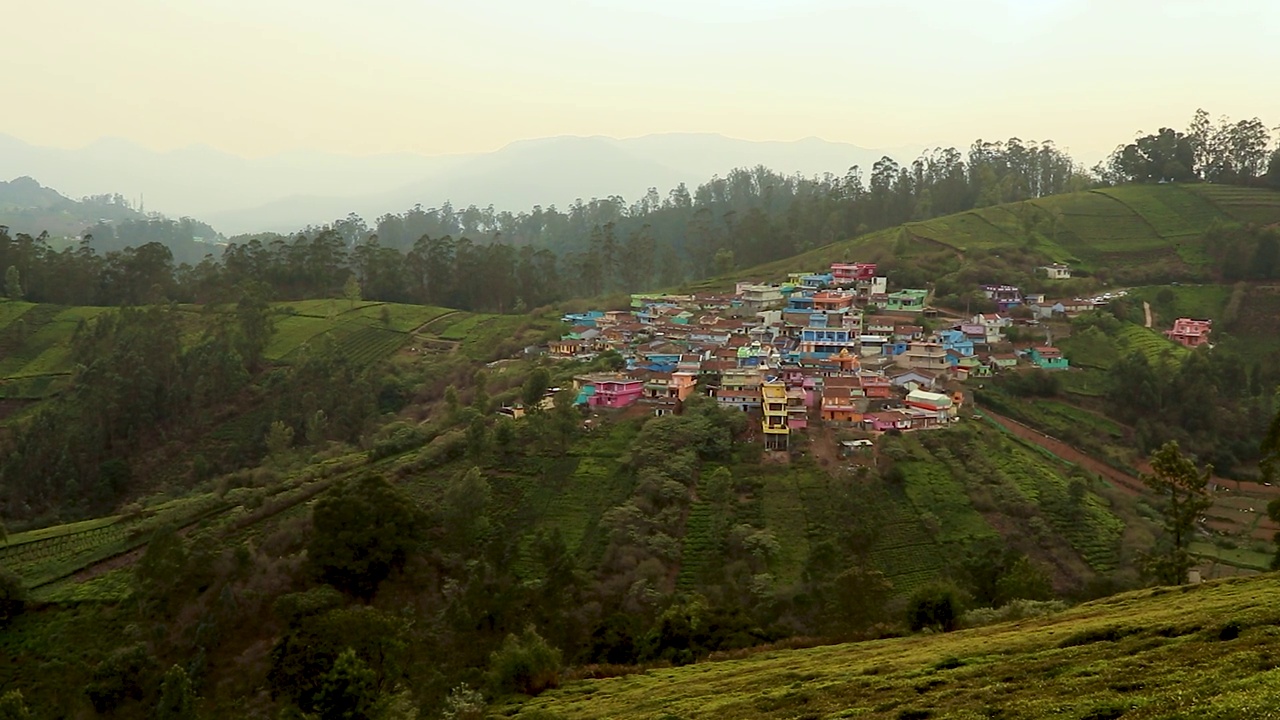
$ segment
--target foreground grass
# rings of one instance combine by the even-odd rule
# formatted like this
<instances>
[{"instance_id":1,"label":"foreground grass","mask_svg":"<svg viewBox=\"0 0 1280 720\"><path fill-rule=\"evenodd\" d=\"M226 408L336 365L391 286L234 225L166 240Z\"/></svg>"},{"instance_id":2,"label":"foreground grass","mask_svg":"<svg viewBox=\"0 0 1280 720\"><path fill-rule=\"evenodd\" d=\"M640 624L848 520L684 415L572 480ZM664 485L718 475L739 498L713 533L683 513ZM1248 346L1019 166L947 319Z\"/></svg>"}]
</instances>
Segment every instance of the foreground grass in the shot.
<instances>
[{"instance_id":1,"label":"foreground grass","mask_svg":"<svg viewBox=\"0 0 1280 720\"><path fill-rule=\"evenodd\" d=\"M787 718L1271 718L1280 717L1280 588L1275 576L1217 581L1194 587L1149 589L1088 603L1055 616L950 633L761 654L743 659L659 670L614 679L577 682L529 701L498 709L500 714L520 718L598 719Z\"/></svg>"}]
</instances>

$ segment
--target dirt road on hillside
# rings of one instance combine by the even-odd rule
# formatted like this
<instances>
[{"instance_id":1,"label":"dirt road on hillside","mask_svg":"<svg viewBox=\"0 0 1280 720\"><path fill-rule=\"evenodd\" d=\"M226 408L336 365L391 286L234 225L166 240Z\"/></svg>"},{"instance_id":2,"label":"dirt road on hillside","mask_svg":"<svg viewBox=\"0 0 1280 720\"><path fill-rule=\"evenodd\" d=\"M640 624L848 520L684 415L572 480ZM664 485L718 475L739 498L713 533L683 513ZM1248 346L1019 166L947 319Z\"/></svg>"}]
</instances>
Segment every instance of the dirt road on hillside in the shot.
<instances>
[{"instance_id":1,"label":"dirt road on hillside","mask_svg":"<svg viewBox=\"0 0 1280 720\"><path fill-rule=\"evenodd\" d=\"M1125 494L1137 497L1145 494L1145 488L1140 480L1080 451L1064 442L1052 437L1012 419L1001 415L983 406L980 411L1016 436L1045 448L1061 459L1074 463L1095 474L1100 475Z\"/></svg>"},{"instance_id":2,"label":"dirt road on hillside","mask_svg":"<svg viewBox=\"0 0 1280 720\"><path fill-rule=\"evenodd\" d=\"M1143 301L1143 306L1145 317L1145 328L1151 328L1153 324L1153 319L1151 307L1149 302Z\"/></svg>"}]
</instances>

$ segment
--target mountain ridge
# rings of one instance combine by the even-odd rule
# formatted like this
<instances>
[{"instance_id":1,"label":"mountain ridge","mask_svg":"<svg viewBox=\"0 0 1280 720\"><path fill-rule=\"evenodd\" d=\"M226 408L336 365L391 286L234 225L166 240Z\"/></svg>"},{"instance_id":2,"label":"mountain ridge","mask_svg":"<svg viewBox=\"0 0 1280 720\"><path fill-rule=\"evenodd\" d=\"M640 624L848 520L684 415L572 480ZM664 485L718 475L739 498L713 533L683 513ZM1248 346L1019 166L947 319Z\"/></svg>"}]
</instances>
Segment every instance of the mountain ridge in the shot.
<instances>
[{"instance_id":1,"label":"mountain ridge","mask_svg":"<svg viewBox=\"0 0 1280 720\"><path fill-rule=\"evenodd\" d=\"M598 136L557 136L514 141L491 153L427 156L404 153L358 156L298 151L248 159L199 144L158 153L120 138L104 138L77 149L47 148L0 134L0 166L11 176L27 175L72 197L116 192L167 215L200 217L225 234L264 231L286 232L356 213L368 219L420 205L489 206L518 213L534 206L568 205L576 199L620 195L632 202L653 186L664 193L682 182L691 187L738 167L768 166L789 174L843 173L854 163L868 167L885 154L906 156L910 148L879 150L810 137L792 141L749 141L708 133L662 133L629 138Z\"/></svg>"}]
</instances>

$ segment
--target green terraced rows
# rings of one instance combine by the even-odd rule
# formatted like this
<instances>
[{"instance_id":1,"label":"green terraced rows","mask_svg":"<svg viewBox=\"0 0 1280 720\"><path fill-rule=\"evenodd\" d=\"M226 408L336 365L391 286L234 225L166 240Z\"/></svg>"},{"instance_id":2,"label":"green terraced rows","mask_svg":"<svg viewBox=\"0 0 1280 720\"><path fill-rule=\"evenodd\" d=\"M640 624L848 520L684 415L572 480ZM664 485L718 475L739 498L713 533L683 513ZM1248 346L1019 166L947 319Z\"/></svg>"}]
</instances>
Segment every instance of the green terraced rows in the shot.
<instances>
[{"instance_id":1,"label":"green terraced rows","mask_svg":"<svg viewBox=\"0 0 1280 720\"><path fill-rule=\"evenodd\" d=\"M345 336L338 344L338 350L357 366L368 365L393 353L403 345L408 338L408 334L383 328L366 326L358 329Z\"/></svg>"},{"instance_id":2,"label":"green terraced rows","mask_svg":"<svg viewBox=\"0 0 1280 720\"><path fill-rule=\"evenodd\" d=\"M12 322L35 306L34 304L24 302L8 300L0 300L0 334Z\"/></svg>"},{"instance_id":3,"label":"green terraced rows","mask_svg":"<svg viewBox=\"0 0 1280 720\"><path fill-rule=\"evenodd\" d=\"M1269 224L1280 222L1280 192L1268 191L1257 189L1223 185L1201 184L1186 187L1201 196L1235 220L1242 222Z\"/></svg>"},{"instance_id":4,"label":"green terraced rows","mask_svg":"<svg viewBox=\"0 0 1280 720\"><path fill-rule=\"evenodd\" d=\"M1187 354L1188 350L1183 346L1169 340L1154 330L1128 323L1121 331L1117 339L1117 343L1121 353L1127 355L1135 352L1143 354L1152 365L1163 364L1167 357L1178 361Z\"/></svg>"},{"instance_id":5,"label":"green terraced rows","mask_svg":"<svg viewBox=\"0 0 1280 720\"><path fill-rule=\"evenodd\" d=\"M808 556L809 548L808 522L805 505L786 475L770 473L763 476L761 486L763 513L766 527L775 535L780 547L780 554L776 561L776 574L780 583L787 584L799 580Z\"/></svg>"},{"instance_id":6,"label":"green terraced rows","mask_svg":"<svg viewBox=\"0 0 1280 720\"><path fill-rule=\"evenodd\" d=\"M1272 577L1219 581L1198 586L1148 589L1091 602L1049 616L965 630L798 650L771 650L743 657L673 668L653 668L637 675L573 682L534 698L517 698L495 709L494 716L533 720L646 720L683 718L689 720L759 720L860 718L977 720L981 718L1050 718L1099 720L1117 718L1237 720L1275 717L1280 697L1280 673L1276 661L1280 584Z\"/></svg>"},{"instance_id":7,"label":"green terraced rows","mask_svg":"<svg viewBox=\"0 0 1280 720\"><path fill-rule=\"evenodd\" d=\"M1208 261L1201 237L1214 223L1231 220L1269 224L1280 222L1280 193L1270 190L1229 186L1164 184L1123 186L1047 197L1025 202L982 208L884 230L818 248L798 256L737 273L741 277L775 278L793 270L823 267L831 262L892 253L899 256L942 246L964 251L1030 246L1053 259L1088 269L1131 267L1160 262L1202 268ZM928 243L909 247L901 244L903 231ZM1039 235L1033 240L1026 231L1033 226ZM725 283L707 282L704 287L718 287Z\"/></svg>"},{"instance_id":8,"label":"green terraced rows","mask_svg":"<svg viewBox=\"0 0 1280 720\"><path fill-rule=\"evenodd\" d=\"M51 323L66 308L52 305L37 305L30 308L12 321L0 333L0 377L8 377L18 372L48 346L35 340L44 328Z\"/></svg>"},{"instance_id":9,"label":"green terraced rows","mask_svg":"<svg viewBox=\"0 0 1280 720\"><path fill-rule=\"evenodd\" d=\"M692 590L708 565L720 551L718 540L712 532L715 511L710 502L700 501L692 504L685 522L685 534L683 539L680 572L677 579L677 588L683 590Z\"/></svg>"},{"instance_id":10,"label":"green terraced rows","mask_svg":"<svg viewBox=\"0 0 1280 720\"><path fill-rule=\"evenodd\" d=\"M944 560L937 544L921 524L914 509L904 501L889 501L884 504L881 527L871 554L872 560L893 584L895 593L906 594L936 578L943 570Z\"/></svg>"},{"instance_id":11,"label":"green terraced rows","mask_svg":"<svg viewBox=\"0 0 1280 720\"><path fill-rule=\"evenodd\" d=\"M986 537L993 537L996 533L973 507L962 484L955 479L944 462L907 462L900 465L906 478L905 492L920 514L930 513L938 519L939 527L938 541L950 544L961 544Z\"/></svg>"}]
</instances>

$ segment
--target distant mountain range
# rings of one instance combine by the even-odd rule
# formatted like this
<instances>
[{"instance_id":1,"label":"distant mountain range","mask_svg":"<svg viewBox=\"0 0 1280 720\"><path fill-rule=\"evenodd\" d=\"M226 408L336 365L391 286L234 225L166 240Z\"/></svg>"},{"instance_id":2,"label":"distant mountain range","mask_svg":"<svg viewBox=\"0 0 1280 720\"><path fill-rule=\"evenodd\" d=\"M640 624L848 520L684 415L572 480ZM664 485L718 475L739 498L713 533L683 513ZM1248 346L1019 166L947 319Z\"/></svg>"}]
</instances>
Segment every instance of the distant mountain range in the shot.
<instances>
[{"instance_id":1,"label":"distant mountain range","mask_svg":"<svg viewBox=\"0 0 1280 720\"><path fill-rule=\"evenodd\" d=\"M357 213L371 222L383 213L404 211L415 205L437 206L448 200L458 207L476 205L521 212L536 205L564 207L575 200L618 195L633 202L654 186L662 195L683 181L690 188L735 168L764 165L781 172L811 175L827 172L842 174L855 163L867 170L882 156L913 157L921 148L870 149L812 138L789 142L744 141L713 134L661 134L628 139L564 136L516 142L492 153L443 156L400 154L357 157L301 151L250 160L199 145L168 152L156 152L123 140L105 139L76 150L39 147L0 134L0 178L29 176L72 197L119 193L144 210L203 219L225 235L258 231L290 231Z\"/></svg>"},{"instance_id":2,"label":"distant mountain range","mask_svg":"<svg viewBox=\"0 0 1280 720\"><path fill-rule=\"evenodd\" d=\"M47 231L52 238L76 237L87 228L101 221L143 220L145 216L128 205L122 196L103 195L82 200L73 200L29 177L17 177L9 182L0 181L0 224L10 228L13 234L26 233L34 236Z\"/></svg>"}]
</instances>

